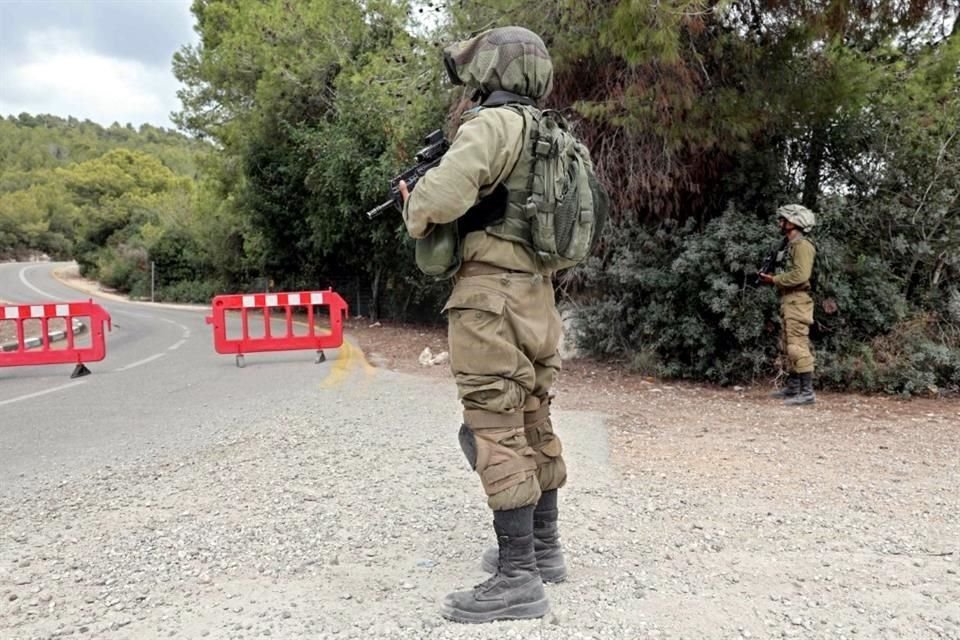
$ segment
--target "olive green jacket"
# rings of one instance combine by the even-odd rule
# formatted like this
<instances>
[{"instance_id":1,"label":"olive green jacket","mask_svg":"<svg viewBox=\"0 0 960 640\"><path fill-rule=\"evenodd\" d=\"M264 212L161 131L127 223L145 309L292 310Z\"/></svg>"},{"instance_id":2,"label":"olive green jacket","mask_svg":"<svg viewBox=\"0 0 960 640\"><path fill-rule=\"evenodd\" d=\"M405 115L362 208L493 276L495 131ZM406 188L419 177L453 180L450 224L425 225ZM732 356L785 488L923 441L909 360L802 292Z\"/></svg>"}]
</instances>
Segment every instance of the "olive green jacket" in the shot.
<instances>
[{"instance_id":1,"label":"olive green jacket","mask_svg":"<svg viewBox=\"0 0 960 640\"><path fill-rule=\"evenodd\" d=\"M814 245L802 235L798 235L787 246L787 253L783 271L773 277L773 281L781 294L797 291L805 291L810 289L810 279L812 275L816 252Z\"/></svg>"},{"instance_id":2,"label":"olive green jacket","mask_svg":"<svg viewBox=\"0 0 960 640\"><path fill-rule=\"evenodd\" d=\"M414 238L425 238L435 226L457 220L511 174L519 158L524 137L524 119L518 112L504 108L485 108L467 111L449 149L437 167L426 173L417 184L404 207L403 218L409 234ZM473 231L464 238L462 250L463 261L481 261L509 270L534 272L538 270L533 252L522 244L495 237L483 231Z\"/></svg>"}]
</instances>

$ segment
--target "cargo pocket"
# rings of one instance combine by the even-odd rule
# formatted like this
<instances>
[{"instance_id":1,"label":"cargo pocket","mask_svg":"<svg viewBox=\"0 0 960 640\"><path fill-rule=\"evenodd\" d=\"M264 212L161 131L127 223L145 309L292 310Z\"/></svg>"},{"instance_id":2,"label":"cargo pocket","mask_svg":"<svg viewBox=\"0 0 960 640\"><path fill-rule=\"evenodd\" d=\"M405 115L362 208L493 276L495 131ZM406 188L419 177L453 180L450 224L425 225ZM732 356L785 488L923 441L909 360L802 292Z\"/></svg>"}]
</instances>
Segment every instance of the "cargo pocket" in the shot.
<instances>
[{"instance_id":1,"label":"cargo pocket","mask_svg":"<svg viewBox=\"0 0 960 640\"><path fill-rule=\"evenodd\" d=\"M512 349L503 336L505 297L497 291L481 287L467 285L460 282L455 288L444 308L448 315L448 336L453 374L500 376L510 374L510 370L504 368L504 356L513 361Z\"/></svg>"},{"instance_id":2,"label":"cargo pocket","mask_svg":"<svg viewBox=\"0 0 960 640\"><path fill-rule=\"evenodd\" d=\"M812 298L807 297L788 301L785 305L784 316L786 320L797 322L808 326L813 324L813 320L814 304Z\"/></svg>"},{"instance_id":3,"label":"cargo pocket","mask_svg":"<svg viewBox=\"0 0 960 640\"><path fill-rule=\"evenodd\" d=\"M536 457L538 466L546 464L561 456L563 450L561 440L554 432L549 418L533 427L528 426L526 430L527 438L536 453Z\"/></svg>"},{"instance_id":4,"label":"cargo pocket","mask_svg":"<svg viewBox=\"0 0 960 640\"><path fill-rule=\"evenodd\" d=\"M534 451L537 468L537 477L542 491L546 491L561 487L565 484L567 475L565 463L562 457L563 450L561 440L554 432L549 415L549 407L546 406L526 417L525 431L528 442Z\"/></svg>"},{"instance_id":5,"label":"cargo pocket","mask_svg":"<svg viewBox=\"0 0 960 640\"><path fill-rule=\"evenodd\" d=\"M514 428L474 430L477 446L476 471L480 475L483 486L488 496L494 495L521 483L533 475L536 467L533 457L533 451L526 445L521 427Z\"/></svg>"}]
</instances>

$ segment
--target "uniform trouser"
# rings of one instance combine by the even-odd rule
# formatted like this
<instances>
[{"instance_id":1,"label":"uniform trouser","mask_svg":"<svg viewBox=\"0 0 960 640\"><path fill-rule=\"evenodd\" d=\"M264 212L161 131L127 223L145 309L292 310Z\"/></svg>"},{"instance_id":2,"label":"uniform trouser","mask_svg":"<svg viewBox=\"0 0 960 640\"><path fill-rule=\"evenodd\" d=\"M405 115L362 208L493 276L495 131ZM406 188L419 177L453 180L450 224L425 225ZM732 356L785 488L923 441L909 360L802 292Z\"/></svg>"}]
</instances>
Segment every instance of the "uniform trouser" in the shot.
<instances>
[{"instance_id":1,"label":"uniform trouser","mask_svg":"<svg viewBox=\"0 0 960 640\"><path fill-rule=\"evenodd\" d=\"M783 294L781 298L782 345L788 365L788 373L798 374L814 372L815 362L809 339L810 327L813 323L814 302L807 291L799 291Z\"/></svg>"},{"instance_id":2,"label":"uniform trouser","mask_svg":"<svg viewBox=\"0 0 960 640\"><path fill-rule=\"evenodd\" d=\"M563 486L566 478L561 443L553 431L550 415L550 390L561 364L558 349L562 323L556 309L552 284L548 277L519 273L499 273L458 278L445 309L449 311L448 332L451 366L464 410L464 424L460 432L461 445L479 475L491 508L496 511L513 509L536 504L542 492Z\"/></svg>"}]
</instances>

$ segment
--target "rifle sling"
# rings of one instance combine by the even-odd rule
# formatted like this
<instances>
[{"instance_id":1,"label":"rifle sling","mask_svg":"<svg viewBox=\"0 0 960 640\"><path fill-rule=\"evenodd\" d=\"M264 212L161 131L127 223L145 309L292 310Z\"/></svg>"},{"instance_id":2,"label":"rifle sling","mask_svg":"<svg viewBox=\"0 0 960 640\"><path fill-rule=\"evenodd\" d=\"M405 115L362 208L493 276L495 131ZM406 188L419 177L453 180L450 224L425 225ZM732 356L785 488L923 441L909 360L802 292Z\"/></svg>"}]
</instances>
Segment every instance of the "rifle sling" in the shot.
<instances>
[{"instance_id":1,"label":"rifle sling","mask_svg":"<svg viewBox=\"0 0 960 640\"><path fill-rule=\"evenodd\" d=\"M536 106L536 101L528 97L501 90L498 90L493 92L481 102L481 106L486 107L494 107L503 106L509 104L522 104L530 106Z\"/></svg>"},{"instance_id":2,"label":"rifle sling","mask_svg":"<svg viewBox=\"0 0 960 640\"><path fill-rule=\"evenodd\" d=\"M479 231L500 223L505 217L508 200L510 193L502 183L497 185L489 195L481 199L458 220L458 229L461 238L474 231ZM497 90L485 97L481 103L482 107L497 107L512 104L520 104L532 106L536 106L536 101L528 97L501 90Z\"/></svg>"},{"instance_id":3,"label":"rifle sling","mask_svg":"<svg viewBox=\"0 0 960 640\"><path fill-rule=\"evenodd\" d=\"M483 198L467 211L458 221L458 228L461 238L465 237L468 233L485 229L502 221L505 216L509 193L506 187L501 183L487 196Z\"/></svg>"}]
</instances>

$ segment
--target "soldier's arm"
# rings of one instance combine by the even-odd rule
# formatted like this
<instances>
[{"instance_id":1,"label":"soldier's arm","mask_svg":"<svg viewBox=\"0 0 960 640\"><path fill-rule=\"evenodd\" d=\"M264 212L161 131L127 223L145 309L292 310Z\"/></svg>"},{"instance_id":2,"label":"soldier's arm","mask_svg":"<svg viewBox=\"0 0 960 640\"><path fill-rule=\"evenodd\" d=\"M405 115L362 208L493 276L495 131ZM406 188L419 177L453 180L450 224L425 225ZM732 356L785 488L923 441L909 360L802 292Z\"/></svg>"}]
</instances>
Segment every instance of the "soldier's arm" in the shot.
<instances>
[{"instance_id":1,"label":"soldier's arm","mask_svg":"<svg viewBox=\"0 0 960 640\"><path fill-rule=\"evenodd\" d=\"M509 118L522 118L518 114L502 109L485 109L462 123L449 149L438 166L426 173L417 184L404 206L403 217L409 234L416 239L428 234L433 225L451 222L460 217L504 178L516 161L520 149L512 135L516 128Z\"/></svg>"},{"instance_id":2,"label":"soldier's arm","mask_svg":"<svg viewBox=\"0 0 960 640\"><path fill-rule=\"evenodd\" d=\"M806 241L800 241L795 243L791 246L792 258L792 266L791 270L774 276L773 280L774 284L780 288L791 288L799 286L809 281L811 277L815 254L815 249L811 243Z\"/></svg>"}]
</instances>

